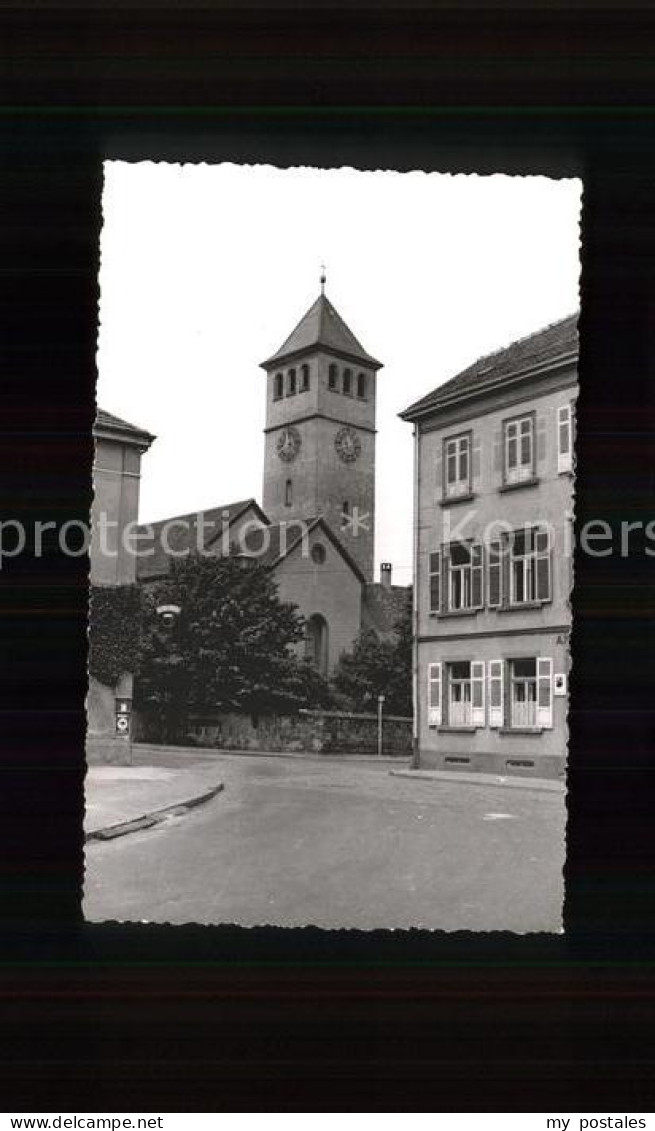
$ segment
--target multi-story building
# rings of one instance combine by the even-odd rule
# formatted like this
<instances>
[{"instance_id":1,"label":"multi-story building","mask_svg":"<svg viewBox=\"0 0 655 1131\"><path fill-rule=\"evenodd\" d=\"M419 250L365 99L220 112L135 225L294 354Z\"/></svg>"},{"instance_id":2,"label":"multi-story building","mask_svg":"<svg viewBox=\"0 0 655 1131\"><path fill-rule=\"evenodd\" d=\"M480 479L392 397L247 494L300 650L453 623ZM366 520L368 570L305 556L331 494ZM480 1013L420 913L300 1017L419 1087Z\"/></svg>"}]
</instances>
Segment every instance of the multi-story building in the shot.
<instances>
[{"instance_id":1,"label":"multi-story building","mask_svg":"<svg viewBox=\"0 0 655 1131\"><path fill-rule=\"evenodd\" d=\"M415 531L416 731L418 764L425 767L555 776L564 773L567 736L567 684L572 550L574 405L577 392L577 316L571 316L480 360L405 410L400 416L415 425Z\"/></svg>"},{"instance_id":2,"label":"multi-story building","mask_svg":"<svg viewBox=\"0 0 655 1131\"><path fill-rule=\"evenodd\" d=\"M141 460L155 438L149 432L99 408L93 430L95 449L93 476L94 494L91 519L90 566L91 585L112 587L133 584L136 579L136 558L130 533L134 536L138 514ZM127 671L122 673L115 687L106 686L90 675L87 699L87 758L89 762L127 763L130 757L130 721L133 687L133 674Z\"/></svg>"}]
</instances>

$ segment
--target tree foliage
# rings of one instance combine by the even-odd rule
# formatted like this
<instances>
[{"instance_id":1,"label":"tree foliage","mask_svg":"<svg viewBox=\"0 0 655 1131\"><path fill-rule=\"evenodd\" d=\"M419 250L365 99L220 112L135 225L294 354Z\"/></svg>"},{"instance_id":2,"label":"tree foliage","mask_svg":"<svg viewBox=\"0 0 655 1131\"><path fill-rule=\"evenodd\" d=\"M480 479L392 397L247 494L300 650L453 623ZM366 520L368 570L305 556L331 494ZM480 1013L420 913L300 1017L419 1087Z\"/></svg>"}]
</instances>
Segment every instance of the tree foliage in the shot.
<instances>
[{"instance_id":1,"label":"tree foliage","mask_svg":"<svg viewBox=\"0 0 655 1131\"><path fill-rule=\"evenodd\" d=\"M115 586L91 586L89 613L89 658L88 663L90 675L107 686L114 687L123 673L133 672L138 664L141 645L141 618L142 598L140 586L134 584Z\"/></svg>"},{"instance_id":2,"label":"tree foliage","mask_svg":"<svg viewBox=\"0 0 655 1131\"><path fill-rule=\"evenodd\" d=\"M312 666L297 658L293 648L304 636L303 620L296 607L282 602L269 572L254 562L246 566L230 557L194 556L172 562L170 576L149 591L147 598L143 651L137 678L135 695L138 705L159 711L166 731L173 737L185 731L189 714L231 710L255 716L320 704L330 697L327 686ZM166 603L181 608L170 628L164 627L155 609Z\"/></svg>"},{"instance_id":3,"label":"tree foliage","mask_svg":"<svg viewBox=\"0 0 655 1131\"><path fill-rule=\"evenodd\" d=\"M412 646L411 595L410 591L404 611L395 624L395 636L391 639L381 639L373 629L366 630L360 634L351 653L342 654L333 679L335 688L355 710L368 711L376 709L378 696L382 693L385 697L384 709L386 713L408 716L412 714Z\"/></svg>"}]
</instances>

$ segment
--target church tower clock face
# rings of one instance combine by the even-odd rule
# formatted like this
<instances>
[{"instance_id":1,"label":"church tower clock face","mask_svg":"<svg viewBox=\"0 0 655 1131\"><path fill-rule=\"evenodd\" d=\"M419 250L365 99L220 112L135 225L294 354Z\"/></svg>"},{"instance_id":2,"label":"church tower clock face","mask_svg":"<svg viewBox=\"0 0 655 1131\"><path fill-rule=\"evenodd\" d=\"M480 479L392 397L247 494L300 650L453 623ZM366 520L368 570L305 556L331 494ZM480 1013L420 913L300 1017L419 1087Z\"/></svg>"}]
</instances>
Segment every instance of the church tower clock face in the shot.
<instances>
[{"instance_id":1,"label":"church tower clock face","mask_svg":"<svg viewBox=\"0 0 655 1131\"><path fill-rule=\"evenodd\" d=\"M355 430L348 426L343 426L337 432L335 438L335 446L337 453L343 462L347 463L351 463L358 459L361 452L361 441Z\"/></svg>"},{"instance_id":2,"label":"church tower clock face","mask_svg":"<svg viewBox=\"0 0 655 1131\"><path fill-rule=\"evenodd\" d=\"M297 428L293 426L287 426L281 432L277 439L276 447L279 458L285 462L290 462L295 459L300 449L301 443L301 437Z\"/></svg>"}]
</instances>

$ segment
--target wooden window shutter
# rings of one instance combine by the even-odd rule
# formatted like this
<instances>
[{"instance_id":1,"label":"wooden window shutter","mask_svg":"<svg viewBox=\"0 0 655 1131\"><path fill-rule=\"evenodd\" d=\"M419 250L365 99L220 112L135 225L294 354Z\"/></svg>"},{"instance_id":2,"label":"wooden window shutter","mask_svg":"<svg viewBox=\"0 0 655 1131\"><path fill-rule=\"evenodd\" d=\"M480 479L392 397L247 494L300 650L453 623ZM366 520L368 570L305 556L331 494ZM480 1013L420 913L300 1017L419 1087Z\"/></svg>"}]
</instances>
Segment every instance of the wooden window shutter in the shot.
<instances>
[{"instance_id":1,"label":"wooden window shutter","mask_svg":"<svg viewBox=\"0 0 655 1131\"><path fill-rule=\"evenodd\" d=\"M504 690L503 685L504 663L501 659L488 662L489 700L489 726L494 728L503 727Z\"/></svg>"},{"instance_id":2,"label":"wooden window shutter","mask_svg":"<svg viewBox=\"0 0 655 1131\"><path fill-rule=\"evenodd\" d=\"M485 663L482 661L473 661L471 664L471 701L472 705L471 718L473 726L485 726Z\"/></svg>"},{"instance_id":3,"label":"wooden window shutter","mask_svg":"<svg viewBox=\"0 0 655 1131\"><path fill-rule=\"evenodd\" d=\"M537 661L537 704L536 721L538 726L551 729L553 724L552 713L553 694L552 689L552 659L540 657Z\"/></svg>"},{"instance_id":4,"label":"wooden window shutter","mask_svg":"<svg viewBox=\"0 0 655 1131\"><path fill-rule=\"evenodd\" d=\"M494 432L493 443L493 465L495 473L502 474L503 470L503 449L502 434L500 428Z\"/></svg>"},{"instance_id":5,"label":"wooden window shutter","mask_svg":"<svg viewBox=\"0 0 655 1131\"><path fill-rule=\"evenodd\" d=\"M502 588L502 545L500 540L490 542L488 550L488 603L489 607L499 607L502 603L503 595Z\"/></svg>"},{"instance_id":6,"label":"wooden window shutter","mask_svg":"<svg viewBox=\"0 0 655 1131\"><path fill-rule=\"evenodd\" d=\"M471 545L471 602L473 608L481 608L483 604L483 547L481 543L475 543Z\"/></svg>"},{"instance_id":7,"label":"wooden window shutter","mask_svg":"<svg viewBox=\"0 0 655 1131\"><path fill-rule=\"evenodd\" d=\"M537 416L536 429L537 433L536 440L536 454L538 463L542 463L546 458L547 450L547 424L546 417L541 414Z\"/></svg>"},{"instance_id":8,"label":"wooden window shutter","mask_svg":"<svg viewBox=\"0 0 655 1131\"><path fill-rule=\"evenodd\" d=\"M473 441L472 472L472 477L473 481L479 480L481 475L481 442L479 439Z\"/></svg>"},{"instance_id":9,"label":"wooden window shutter","mask_svg":"<svg viewBox=\"0 0 655 1131\"><path fill-rule=\"evenodd\" d=\"M441 611L441 554L439 550L429 555L429 611L437 613Z\"/></svg>"},{"instance_id":10,"label":"wooden window shutter","mask_svg":"<svg viewBox=\"0 0 655 1131\"><path fill-rule=\"evenodd\" d=\"M442 547L441 556L441 611L446 612L450 609L450 546L447 544Z\"/></svg>"},{"instance_id":11,"label":"wooden window shutter","mask_svg":"<svg viewBox=\"0 0 655 1131\"><path fill-rule=\"evenodd\" d=\"M442 679L441 674L442 666L440 662L427 664L427 674L428 684L427 693L428 715L428 726L433 727L441 725L442 719Z\"/></svg>"},{"instance_id":12,"label":"wooden window shutter","mask_svg":"<svg viewBox=\"0 0 655 1131\"><path fill-rule=\"evenodd\" d=\"M551 601L551 558L549 536L547 531L535 531L536 563L536 599L540 601Z\"/></svg>"},{"instance_id":13,"label":"wooden window shutter","mask_svg":"<svg viewBox=\"0 0 655 1131\"><path fill-rule=\"evenodd\" d=\"M572 467L572 403L559 407L557 414L557 467L558 473L570 471Z\"/></svg>"}]
</instances>

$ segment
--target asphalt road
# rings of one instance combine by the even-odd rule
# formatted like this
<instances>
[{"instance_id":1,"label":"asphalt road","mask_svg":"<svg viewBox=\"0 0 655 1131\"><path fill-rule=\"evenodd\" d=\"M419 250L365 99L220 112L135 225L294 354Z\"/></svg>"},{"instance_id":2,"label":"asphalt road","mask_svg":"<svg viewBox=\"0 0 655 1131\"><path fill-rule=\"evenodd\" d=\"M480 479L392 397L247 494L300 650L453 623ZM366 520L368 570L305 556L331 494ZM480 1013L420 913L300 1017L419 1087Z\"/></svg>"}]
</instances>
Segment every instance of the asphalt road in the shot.
<instances>
[{"instance_id":1,"label":"asphalt road","mask_svg":"<svg viewBox=\"0 0 655 1131\"><path fill-rule=\"evenodd\" d=\"M559 931L561 922L566 801L560 793L392 777L386 764L212 754L226 789L208 805L155 827L113 841L87 845L85 915L91 920L264 924L334 928L417 927L447 930Z\"/></svg>"}]
</instances>

